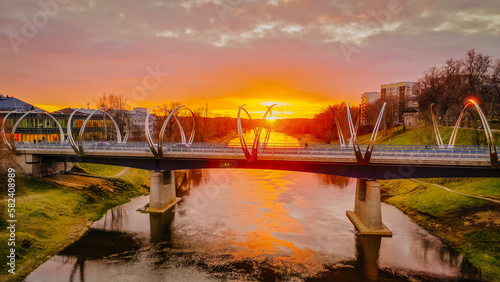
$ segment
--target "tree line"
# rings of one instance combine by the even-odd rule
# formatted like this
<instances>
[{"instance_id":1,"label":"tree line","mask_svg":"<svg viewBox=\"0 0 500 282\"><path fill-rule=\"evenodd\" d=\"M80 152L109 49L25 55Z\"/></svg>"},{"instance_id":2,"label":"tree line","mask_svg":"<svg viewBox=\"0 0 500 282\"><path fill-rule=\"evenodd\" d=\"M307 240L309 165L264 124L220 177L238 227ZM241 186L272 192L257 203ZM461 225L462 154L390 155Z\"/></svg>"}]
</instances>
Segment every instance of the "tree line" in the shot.
<instances>
[{"instance_id":1,"label":"tree line","mask_svg":"<svg viewBox=\"0 0 500 282\"><path fill-rule=\"evenodd\" d=\"M479 103L488 120L498 122L500 111L499 103L500 89L500 59L495 60L490 56L476 51L473 49L468 51L464 58L456 59L448 59L442 67L433 67L424 72L424 76L416 82L413 90L416 94L419 105L420 118L429 123L431 122L430 107L434 103L434 112L442 125L454 125L468 98L475 98ZM473 122L476 118L469 119Z\"/></svg>"},{"instance_id":2,"label":"tree line","mask_svg":"<svg viewBox=\"0 0 500 282\"><path fill-rule=\"evenodd\" d=\"M199 108L193 112L195 123L195 133L194 142L214 141L221 141L237 135L236 119L215 114L213 114L205 108ZM127 119L131 119L127 111L131 110L128 98L124 94L108 93L104 93L94 101L97 108L105 107L109 108L108 112L117 123L122 133L126 132L127 128ZM158 140L161 129L170 112L182 105L180 102L173 101L169 103L165 102L159 107L151 111L155 119L151 118L149 122L153 124L151 134L154 140ZM189 139L193 125L191 114L188 110L180 109L175 113L185 132L186 139ZM165 141L180 142L181 138L181 134L175 119L172 117L166 126L164 139ZM145 141L144 126L144 122L138 124L131 124L131 132L130 139L134 141ZM250 128L250 122L243 119L242 124L245 129Z\"/></svg>"}]
</instances>

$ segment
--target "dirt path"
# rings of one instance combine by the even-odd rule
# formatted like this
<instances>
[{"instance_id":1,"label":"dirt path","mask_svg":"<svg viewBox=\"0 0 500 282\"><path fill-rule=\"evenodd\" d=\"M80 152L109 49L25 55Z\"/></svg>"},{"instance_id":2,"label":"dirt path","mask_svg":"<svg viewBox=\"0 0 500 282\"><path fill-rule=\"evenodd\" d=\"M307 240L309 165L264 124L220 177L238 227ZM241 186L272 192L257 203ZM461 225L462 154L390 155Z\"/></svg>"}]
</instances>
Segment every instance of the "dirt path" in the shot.
<instances>
[{"instance_id":1,"label":"dirt path","mask_svg":"<svg viewBox=\"0 0 500 282\"><path fill-rule=\"evenodd\" d=\"M112 178L116 178L121 176L126 173L129 169L129 167L125 167L122 171L113 176L109 176Z\"/></svg>"},{"instance_id":2,"label":"dirt path","mask_svg":"<svg viewBox=\"0 0 500 282\"><path fill-rule=\"evenodd\" d=\"M449 192L466 196L476 198L485 200L490 201L495 203L500 204L500 200L493 199L485 197L478 196L464 193L451 190L449 188L436 184L426 182L418 180L412 178L411 180L422 184L435 186L439 188L441 188Z\"/></svg>"}]
</instances>

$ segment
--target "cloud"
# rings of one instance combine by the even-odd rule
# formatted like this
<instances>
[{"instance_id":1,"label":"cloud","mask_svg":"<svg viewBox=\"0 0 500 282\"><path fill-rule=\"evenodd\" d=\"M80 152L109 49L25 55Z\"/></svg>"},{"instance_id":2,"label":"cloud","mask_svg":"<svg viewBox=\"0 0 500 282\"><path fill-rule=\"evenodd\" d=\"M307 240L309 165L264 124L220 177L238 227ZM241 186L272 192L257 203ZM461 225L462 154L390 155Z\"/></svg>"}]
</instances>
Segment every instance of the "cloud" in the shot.
<instances>
[{"instance_id":1,"label":"cloud","mask_svg":"<svg viewBox=\"0 0 500 282\"><path fill-rule=\"evenodd\" d=\"M36 16L47 11L39 3L59 3L54 0L31 1L23 0L5 0L0 11L0 54L2 61L0 72L5 89L10 93L40 104L60 104L62 96L73 104L85 104L102 93L110 91L128 93L143 81L148 66L158 66L171 74L157 88L148 92L145 100L137 101L137 105L158 104L165 100L200 101L232 101L220 106L231 107L247 96L230 99L233 95L246 95L252 99L274 100L278 99L301 100L310 105L318 105L341 100L358 101L361 92L378 90L382 83L417 79L425 69L443 62L450 56L461 57L471 47L499 59L500 9L495 0L477 1L413 1L383 0L372 1L302 0L244 1L230 0L151 1L113 0L93 1L75 0L59 5L53 15L49 15L47 23L39 27L33 38L22 37L26 22L34 23ZM15 53L8 34L16 34L26 40L18 46L19 52ZM347 44L352 52L348 57L341 48L341 44Z\"/></svg>"}]
</instances>

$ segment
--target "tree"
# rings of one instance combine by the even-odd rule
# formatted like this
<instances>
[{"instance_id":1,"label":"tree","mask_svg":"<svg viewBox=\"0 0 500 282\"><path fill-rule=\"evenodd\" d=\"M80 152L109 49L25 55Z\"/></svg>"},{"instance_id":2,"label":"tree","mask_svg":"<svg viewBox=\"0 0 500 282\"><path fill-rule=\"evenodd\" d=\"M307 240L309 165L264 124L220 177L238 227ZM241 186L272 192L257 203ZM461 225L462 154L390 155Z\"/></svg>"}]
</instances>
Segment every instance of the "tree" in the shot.
<instances>
[{"instance_id":1,"label":"tree","mask_svg":"<svg viewBox=\"0 0 500 282\"><path fill-rule=\"evenodd\" d=\"M127 117L125 111L129 108L128 99L124 94L118 94L110 92L111 93L104 93L93 101L98 109L104 107L108 108L108 112L116 122L119 128L122 133L126 132L127 128Z\"/></svg>"},{"instance_id":2,"label":"tree","mask_svg":"<svg viewBox=\"0 0 500 282\"><path fill-rule=\"evenodd\" d=\"M415 91L419 105L419 112L427 123L430 124L430 105L434 102L434 110L437 118L443 121L445 125L453 125L461 112L463 107L463 102L470 97L476 97L484 106L482 107L490 121L499 114L498 102L500 94L500 61L493 62L491 56L478 53L473 49L468 51L465 58L461 59L450 59L440 68L434 67L425 72L423 77L415 84Z\"/></svg>"},{"instance_id":3,"label":"tree","mask_svg":"<svg viewBox=\"0 0 500 282\"><path fill-rule=\"evenodd\" d=\"M486 83L488 73L491 67L492 60L490 56L478 53L473 49L467 52L467 57L461 62L464 66L464 70L463 72L467 79L467 90L469 95L479 95L484 96L484 87Z\"/></svg>"},{"instance_id":4,"label":"tree","mask_svg":"<svg viewBox=\"0 0 500 282\"><path fill-rule=\"evenodd\" d=\"M494 117L499 115L500 110L499 106L500 88L500 59L497 59L492 67L492 69L490 79L490 84L489 82L491 96L490 100L488 117L491 121Z\"/></svg>"}]
</instances>

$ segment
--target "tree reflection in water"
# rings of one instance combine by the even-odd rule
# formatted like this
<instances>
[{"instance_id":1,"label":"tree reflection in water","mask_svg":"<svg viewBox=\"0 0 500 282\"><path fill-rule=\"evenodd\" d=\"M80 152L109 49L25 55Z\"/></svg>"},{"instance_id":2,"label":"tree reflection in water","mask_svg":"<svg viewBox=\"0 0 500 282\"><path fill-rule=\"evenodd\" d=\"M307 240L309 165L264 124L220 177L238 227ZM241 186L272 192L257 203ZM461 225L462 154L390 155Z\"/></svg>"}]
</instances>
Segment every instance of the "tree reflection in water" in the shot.
<instances>
[{"instance_id":1,"label":"tree reflection in water","mask_svg":"<svg viewBox=\"0 0 500 282\"><path fill-rule=\"evenodd\" d=\"M337 186L340 188L345 188L350 184L351 178L344 177L340 176L323 174L315 174L315 175L319 180L322 185L327 185L325 186L333 185Z\"/></svg>"},{"instance_id":2,"label":"tree reflection in water","mask_svg":"<svg viewBox=\"0 0 500 282\"><path fill-rule=\"evenodd\" d=\"M181 197L190 195L190 192L195 188L207 182L206 175L206 170L196 169L189 170L181 170L175 172L176 182L176 189L177 197Z\"/></svg>"},{"instance_id":3,"label":"tree reflection in water","mask_svg":"<svg viewBox=\"0 0 500 282\"><path fill-rule=\"evenodd\" d=\"M109 261L111 260L121 262L129 262L134 259L134 255L140 248L140 244L133 235L121 232L113 231L106 231L98 229L90 229L90 231L76 242L69 246L59 253L60 256L73 257L77 259L71 271L69 281L73 281L78 270L80 274L80 281L85 281L85 262L94 260L99 261L105 259Z\"/></svg>"}]
</instances>

